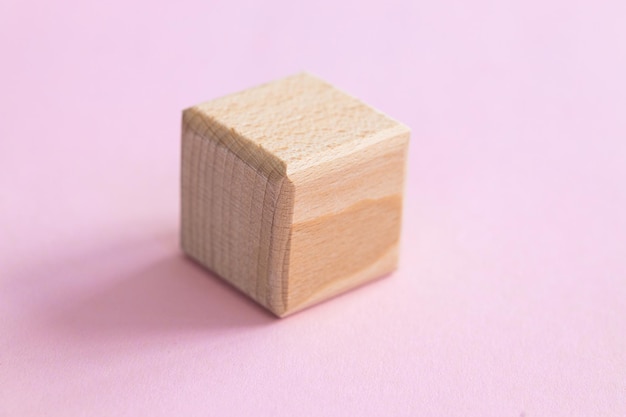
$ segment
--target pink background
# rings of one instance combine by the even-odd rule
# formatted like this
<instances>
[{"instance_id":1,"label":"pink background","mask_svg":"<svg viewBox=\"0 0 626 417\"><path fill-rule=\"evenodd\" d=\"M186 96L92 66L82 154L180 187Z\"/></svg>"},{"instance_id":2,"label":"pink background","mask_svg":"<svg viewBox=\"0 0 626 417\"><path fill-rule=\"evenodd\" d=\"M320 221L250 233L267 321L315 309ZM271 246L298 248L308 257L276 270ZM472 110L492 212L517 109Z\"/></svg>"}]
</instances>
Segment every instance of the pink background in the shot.
<instances>
[{"instance_id":1,"label":"pink background","mask_svg":"<svg viewBox=\"0 0 626 417\"><path fill-rule=\"evenodd\" d=\"M626 410L626 10L624 1L467 1L363 2L317 1L211 2L189 1L35 2L3 0L0 9L0 416L122 416L313 415L534 416L625 416ZM277 320L181 256L177 247L180 113L183 107L305 69L317 74L412 127L401 266L396 274L285 320Z\"/></svg>"}]
</instances>

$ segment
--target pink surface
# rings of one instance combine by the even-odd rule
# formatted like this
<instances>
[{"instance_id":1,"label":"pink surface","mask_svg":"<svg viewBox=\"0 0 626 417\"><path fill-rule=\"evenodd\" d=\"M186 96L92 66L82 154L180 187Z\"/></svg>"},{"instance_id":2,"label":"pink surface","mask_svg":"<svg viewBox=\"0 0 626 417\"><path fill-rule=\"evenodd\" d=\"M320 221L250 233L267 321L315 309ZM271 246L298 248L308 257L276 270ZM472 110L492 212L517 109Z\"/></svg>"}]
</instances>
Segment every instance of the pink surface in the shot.
<instances>
[{"instance_id":1,"label":"pink surface","mask_svg":"<svg viewBox=\"0 0 626 417\"><path fill-rule=\"evenodd\" d=\"M294 2L22 2L11 0L0 3L0 416L322 415L545 416L626 416L626 8L622 1L445 1L341 3L336 1ZM280 322L184 258L177 249L180 110L186 106L305 69L314 72L413 127L400 270L392 276Z\"/></svg>"}]
</instances>

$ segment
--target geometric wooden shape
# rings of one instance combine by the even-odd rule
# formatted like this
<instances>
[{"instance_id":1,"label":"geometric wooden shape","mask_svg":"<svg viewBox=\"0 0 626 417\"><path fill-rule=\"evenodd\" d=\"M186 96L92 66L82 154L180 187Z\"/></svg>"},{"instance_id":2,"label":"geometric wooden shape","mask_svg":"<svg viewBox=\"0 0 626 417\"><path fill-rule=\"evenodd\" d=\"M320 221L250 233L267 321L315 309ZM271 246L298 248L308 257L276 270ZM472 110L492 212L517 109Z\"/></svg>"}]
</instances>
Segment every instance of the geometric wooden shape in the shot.
<instances>
[{"instance_id":1,"label":"geometric wooden shape","mask_svg":"<svg viewBox=\"0 0 626 417\"><path fill-rule=\"evenodd\" d=\"M182 142L181 221L181 244L183 251L280 317L284 316L393 271L396 267L402 210L402 198L409 130L406 126L375 110L314 76L303 73L192 107L183 112Z\"/></svg>"}]
</instances>

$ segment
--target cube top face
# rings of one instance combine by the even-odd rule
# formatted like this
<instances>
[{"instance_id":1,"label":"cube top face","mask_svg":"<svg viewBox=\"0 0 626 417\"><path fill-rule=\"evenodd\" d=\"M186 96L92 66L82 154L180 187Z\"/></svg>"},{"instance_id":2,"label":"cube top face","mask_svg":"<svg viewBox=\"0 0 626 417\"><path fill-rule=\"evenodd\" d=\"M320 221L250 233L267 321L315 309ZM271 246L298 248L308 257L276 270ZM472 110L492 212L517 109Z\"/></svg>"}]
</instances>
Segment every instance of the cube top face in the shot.
<instances>
[{"instance_id":1,"label":"cube top face","mask_svg":"<svg viewBox=\"0 0 626 417\"><path fill-rule=\"evenodd\" d=\"M181 245L185 252L279 316L287 315L395 270L401 219L404 170L409 134L408 128L313 76L300 74L190 108L183 113L181 204Z\"/></svg>"},{"instance_id":2,"label":"cube top face","mask_svg":"<svg viewBox=\"0 0 626 417\"><path fill-rule=\"evenodd\" d=\"M381 137L409 130L405 126L318 78L305 72L198 105L188 110L191 114L210 123L218 123L266 150L285 164L286 171L291 174L316 164L325 159L331 159L343 153L352 152L355 146L365 146Z\"/></svg>"}]
</instances>

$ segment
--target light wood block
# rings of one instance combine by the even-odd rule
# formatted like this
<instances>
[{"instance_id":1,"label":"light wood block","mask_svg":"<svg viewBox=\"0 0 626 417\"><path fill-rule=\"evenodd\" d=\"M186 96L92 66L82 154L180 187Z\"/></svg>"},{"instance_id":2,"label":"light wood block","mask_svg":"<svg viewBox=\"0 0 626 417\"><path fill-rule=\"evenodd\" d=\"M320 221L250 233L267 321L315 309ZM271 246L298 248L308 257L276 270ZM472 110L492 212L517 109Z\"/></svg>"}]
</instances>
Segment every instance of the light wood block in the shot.
<instances>
[{"instance_id":1,"label":"light wood block","mask_svg":"<svg viewBox=\"0 0 626 417\"><path fill-rule=\"evenodd\" d=\"M407 127L309 74L300 74L191 107L183 112L182 142L181 245L184 252L279 316L284 316L393 271L396 267L401 220L404 174L409 134Z\"/></svg>"}]
</instances>

